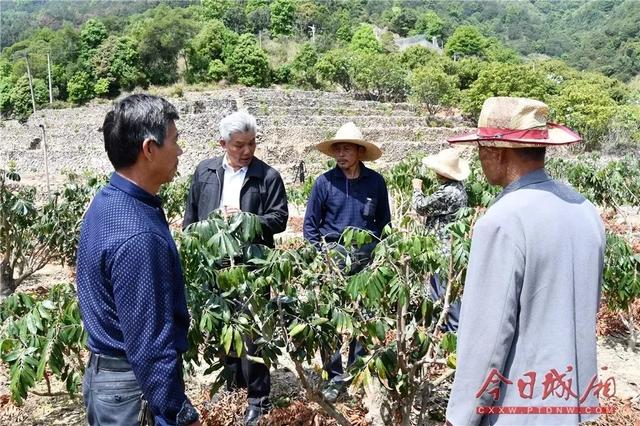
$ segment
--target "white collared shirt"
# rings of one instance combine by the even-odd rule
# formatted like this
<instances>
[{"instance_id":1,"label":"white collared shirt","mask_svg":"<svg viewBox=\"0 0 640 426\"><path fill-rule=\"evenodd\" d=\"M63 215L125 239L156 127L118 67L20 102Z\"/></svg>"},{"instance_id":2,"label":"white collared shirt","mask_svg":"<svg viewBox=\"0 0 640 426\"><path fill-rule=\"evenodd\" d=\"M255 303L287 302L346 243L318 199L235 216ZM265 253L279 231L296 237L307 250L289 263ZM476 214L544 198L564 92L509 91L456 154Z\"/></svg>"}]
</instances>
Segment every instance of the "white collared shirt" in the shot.
<instances>
[{"instance_id":1,"label":"white collared shirt","mask_svg":"<svg viewBox=\"0 0 640 426\"><path fill-rule=\"evenodd\" d=\"M247 166L243 167L236 171L233 168L228 162L226 153L223 158L222 165L224 169L224 181L220 204L220 208L235 208L240 209L240 193L248 168Z\"/></svg>"}]
</instances>

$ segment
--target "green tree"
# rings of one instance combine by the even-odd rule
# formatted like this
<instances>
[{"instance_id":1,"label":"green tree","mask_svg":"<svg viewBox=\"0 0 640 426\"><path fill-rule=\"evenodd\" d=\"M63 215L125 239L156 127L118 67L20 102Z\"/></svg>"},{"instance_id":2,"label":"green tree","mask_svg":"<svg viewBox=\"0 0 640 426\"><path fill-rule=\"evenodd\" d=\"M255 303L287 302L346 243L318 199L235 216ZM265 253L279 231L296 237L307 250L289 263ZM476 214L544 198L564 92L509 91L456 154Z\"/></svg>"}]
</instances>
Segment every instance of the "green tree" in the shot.
<instances>
[{"instance_id":1,"label":"green tree","mask_svg":"<svg viewBox=\"0 0 640 426\"><path fill-rule=\"evenodd\" d=\"M353 63L351 70L353 75L352 79L354 83L353 89L359 97L367 99L385 102L399 102L405 100L408 90L406 69L400 64L399 55L392 55L359 51L353 53Z\"/></svg>"},{"instance_id":2,"label":"green tree","mask_svg":"<svg viewBox=\"0 0 640 426\"><path fill-rule=\"evenodd\" d=\"M295 19L297 31L298 34L310 34L311 32L310 26L315 26L317 32L323 25L324 18L326 18L328 14L327 7L312 0L298 0L295 5Z\"/></svg>"},{"instance_id":3,"label":"green tree","mask_svg":"<svg viewBox=\"0 0 640 426\"><path fill-rule=\"evenodd\" d=\"M640 147L640 104L632 104L628 105L618 106L610 121L609 126L608 142L616 147L620 145L628 145L636 148Z\"/></svg>"},{"instance_id":4,"label":"green tree","mask_svg":"<svg viewBox=\"0 0 640 426\"><path fill-rule=\"evenodd\" d=\"M96 91L96 94L110 94L115 95L121 90L131 90L136 86L145 84L145 78L140 68L140 61L136 42L129 37L121 37L111 36L100 45L94 54L91 61L93 69L93 73L100 83L101 90ZM110 83L106 87L107 91L103 93L106 82Z\"/></svg>"},{"instance_id":5,"label":"green tree","mask_svg":"<svg viewBox=\"0 0 640 426\"><path fill-rule=\"evenodd\" d=\"M201 0L203 17L207 19L216 19L221 20L224 15L226 10L231 7L233 1L229 0Z\"/></svg>"},{"instance_id":6,"label":"green tree","mask_svg":"<svg viewBox=\"0 0 640 426\"><path fill-rule=\"evenodd\" d=\"M355 51L375 53L381 53L383 50L381 45L374 34L373 27L368 24L361 24L353 35L350 44L350 48Z\"/></svg>"},{"instance_id":7,"label":"green tree","mask_svg":"<svg viewBox=\"0 0 640 426\"><path fill-rule=\"evenodd\" d=\"M350 50L346 49L334 49L327 52L320 57L315 67L321 79L329 83L337 84L346 91L350 91L353 87L353 56Z\"/></svg>"},{"instance_id":8,"label":"green tree","mask_svg":"<svg viewBox=\"0 0 640 426\"><path fill-rule=\"evenodd\" d=\"M27 75L24 75L18 79L9 94L9 101L14 115L21 120L30 116L33 112L31 93L29 86L29 81ZM42 106L49 101L48 88L45 82L41 79L33 78L34 96L36 103L36 107Z\"/></svg>"},{"instance_id":9,"label":"green tree","mask_svg":"<svg viewBox=\"0 0 640 426\"><path fill-rule=\"evenodd\" d=\"M68 92L68 100L76 104L81 104L93 98L94 94L94 89L93 91L94 84L90 75L87 72L81 71L72 76L67 86Z\"/></svg>"},{"instance_id":10,"label":"green tree","mask_svg":"<svg viewBox=\"0 0 640 426\"><path fill-rule=\"evenodd\" d=\"M459 26L445 44L445 53L452 58L455 55L459 57L470 56L484 56L488 41L475 26L466 25L464 26Z\"/></svg>"},{"instance_id":11,"label":"green tree","mask_svg":"<svg viewBox=\"0 0 640 426\"><path fill-rule=\"evenodd\" d=\"M307 88L318 88L318 83L317 74L315 66L318 61L318 55L315 47L310 43L305 43L294 59L291 65L291 70L293 74L293 80L295 84Z\"/></svg>"},{"instance_id":12,"label":"green tree","mask_svg":"<svg viewBox=\"0 0 640 426\"><path fill-rule=\"evenodd\" d=\"M347 10L342 9L337 11L333 13L331 17L332 25L330 26L335 27L335 36L340 42L344 43L348 43L352 40L354 33L353 28L358 25L356 22L352 22L351 16Z\"/></svg>"},{"instance_id":13,"label":"green tree","mask_svg":"<svg viewBox=\"0 0 640 426\"><path fill-rule=\"evenodd\" d=\"M433 11L429 10L419 15L417 19L415 24L415 28L411 33L420 34L424 34L427 38L436 37L441 38L444 27L444 21Z\"/></svg>"},{"instance_id":14,"label":"green tree","mask_svg":"<svg viewBox=\"0 0 640 426\"><path fill-rule=\"evenodd\" d=\"M247 18L248 25L254 34L257 34L261 31L269 29L271 24L271 11L268 0L249 0L245 8L245 14Z\"/></svg>"},{"instance_id":15,"label":"green tree","mask_svg":"<svg viewBox=\"0 0 640 426\"><path fill-rule=\"evenodd\" d=\"M629 331L628 348L633 351L635 349L637 332L634 323L634 317L632 303L640 298L640 254L635 254L632 245L622 236L607 233L605 260L605 267L603 273L603 293L610 308L621 313L623 323Z\"/></svg>"},{"instance_id":16,"label":"green tree","mask_svg":"<svg viewBox=\"0 0 640 426\"><path fill-rule=\"evenodd\" d=\"M401 53L400 58L401 62L407 69L412 70L418 67L427 65L431 63L436 59L437 55L433 50L427 48L422 46L416 45L417 46L412 46L406 49Z\"/></svg>"},{"instance_id":17,"label":"green tree","mask_svg":"<svg viewBox=\"0 0 640 426\"><path fill-rule=\"evenodd\" d=\"M464 90L469 88L477 79L481 70L489 64L476 57L467 57L457 61L453 61L445 57L441 57L440 63L449 74L453 74L457 76L459 81L459 89Z\"/></svg>"},{"instance_id":18,"label":"green tree","mask_svg":"<svg viewBox=\"0 0 640 426\"><path fill-rule=\"evenodd\" d=\"M616 104L609 94L607 88L595 84L586 86L582 80L575 80L564 85L556 96L550 97L548 103L552 111L552 116L555 121L565 124L576 131L583 137L587 150L599 147L607 133L610 120L616 112Z\"/></svg>"},{"instance_id":19,"label":"green tree","mask_svg":"<svg viewBox=\"0 0 640 426\"><path fill-rule=\"evenodd\" d=\"M209 64L207 72L207 79L210 81L216 82L221 80L227 77L228 73L228 69L226 65L222 61L218 59L213 59Z\"/></svg>"},{"instance_id":20,"label":"green tree","mask_svg":"<svg viewBox=\"0 0 640 426\"><path fill-rule=\"evenodd\" d=\"M553 92L553 86L544 73L528 65L522 65L491 63L482 68L478 76L469 89L463 92L462 106L464 111L472 116L477 117L485 100L489 97L498 96L528 97L544 101Z\"/></svg>"},{"instance_id":21,"label":"green tree","mask_svg":"<svg viewBox=\"0 0 640 426\"><path fill-rule=\"evenodd\" d=\"M212 20L207 22L197 35L190 41L186 49L186 53L188 68L187 79L190 83L208 80L208 73L209 65L212 61L217 59L224 62L232 53L239 36L234 32L230 30L219 20Z\"/></svg>"},{"instance_id":22,"label":"green tree","mask_svg":"<svg viewBox=\"0 0 640 426\"><path fill-rule=\"evenodd\" d=\"M136 41L141 63L141 67L148 79L149 83L159 85L165 85L173 83L178 80L178 55L182 52L190 38L196 33L197 27L196 22L191 18L189 9L173 8L162 4L140 18L132 24L131 35Z\"/></svg>"},{"instance_id":23,"label":"green tree","mask_svg":"<svg viewBox=\"0 0 640 426\"><path fill-rule=\"evenodd\" d=\"M80 38L86 50L96 49L107 37L108 35L106 28L103 23L95 19L89 19L82 27L80 31Z\"/></svg>"},{"instance_id":24,"label":"green tree","mask_svg":"<svg viewBox=\"0 0 640 426\"><path fill-rule=\"evenodd\" d=\"M40 205L36 205L36 196L35 189L17 185L21 178L14 170L0 170L0 295L4 296L13 293L22 282L56 258L67 264L73 264L75 260L81 218L92 195L94 188L86 185L78 187L66 185L61 193L50 198Z\"/></svg>"},{"instance_id":25,"label":"green tree","mask_svg":"<svg viewBox=\"0 0 640 426\"><path fill-rule=\"evenodd\" d=\"M410 79L411 95L411 100L424 106L430 114L434 114L444 107L452 106L458 97L458 80L456 76L447 75L441 68L436 67L422 66L413 71Z\"/></svg>"},{"instance_id":26,"label":"green tree","mask_svg":"<svg viewBox=\"0 0 640 426\"><path fill-rule=\"evenodd\" d=\"M240 2L233 2L225 11L223 15L222 20L227 27L237 33L243 33L251 30L251 27L245 12L244 4Z\"/></svg>"},{"instance_id":27,"label":"green tree","mask_svg":"<svg viewBox=\"0 0 640 426\"><path fill-rule=\"evenodd\" d=\"M4 115L8 115L11 111L12 106L11 103L11 92L14 85L13 84L11 77L6 76L2 76L0 79L0 114Z\"/></svg>"},{"instance_id":28,"label":"green tree","mask_svg":"<svg viewBox=\"0 0 640 426\"><path fill-rule=\"evenodd\" d=\"M488 39L484 50L484 54L487 61L492 62L510 63L514 64L521 63L522 60L518 52L513 49L505 47L494 37Z\"/></svg>"},{"instance_id":29,"label":"green tree","mask_svg":"<svg viewBox=\"0 0 640 426\"><path fill-rule=\"evenodd\" d=\"M382 21L387 23L389 29L403 37L407 36L416 24L417 18L416 14L414 10L406 7L401 7L396 6L386 10L381 17Z\"/></svg>"},{"instance_id":30,"label":"green tree","mask_svg":"<svg viewBox=\"0 0 640 426\"><path fill-rule=\"evenodd\" d=\"M263 49L258 46L255 37L250 34L243 34L240 37L236 46L228 60L227 63L231 80L247 86L267 86L269 83L269 66L267 57Z\"/></svg>"},{"instance_id":31,"label":"green tree","mask_svg":"<svg viewBox=\"0 0 640 426\"><path fill-rule=\"evenodd\" d=\"M295 14L296 10L294 2L291 0L275 0L270 6L271 31L275 35L290 35L293 31L295 20Z\"/></svg>"}]
</instances>

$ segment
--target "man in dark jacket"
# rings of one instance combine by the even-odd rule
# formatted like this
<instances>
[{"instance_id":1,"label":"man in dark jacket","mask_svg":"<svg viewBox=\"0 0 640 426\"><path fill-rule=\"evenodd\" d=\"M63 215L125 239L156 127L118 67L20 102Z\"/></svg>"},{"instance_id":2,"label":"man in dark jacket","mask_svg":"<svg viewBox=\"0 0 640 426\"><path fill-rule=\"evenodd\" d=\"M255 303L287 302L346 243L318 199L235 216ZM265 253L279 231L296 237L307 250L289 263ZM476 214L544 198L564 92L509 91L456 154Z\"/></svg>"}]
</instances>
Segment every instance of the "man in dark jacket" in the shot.
<instances>
[{"instance_id":1,"label":"man in dark jacket","mask_svg":"<svg viewBox=\"0 0 640 426\"><path fill-rule=\"evenodd\" d=\"M274 234L285 231L288 218L288 211L285 187L280 174L274 169L254 156L256 145L256 118L245 112L235 112L221 120L219 127L221 135L220 144L226 152L223 156L205 160L198 165L194 174L188 198L183 224L185 228L192 223L206 219L212 211L221 208L227 215L240 211L253 213L258 216L263 231L262 235L255 243L274 247ZM227 368L234 378L231 387L247 387L249 404L245 418L245 424L257 424L261 416L270 409L269 399L270 381L269 369L263 364L251 362L246 357L242 359L227 357L225 363ZM248 355L255 355L256 348L252 341L246 340Z\"/></svg>"}]
</instances>

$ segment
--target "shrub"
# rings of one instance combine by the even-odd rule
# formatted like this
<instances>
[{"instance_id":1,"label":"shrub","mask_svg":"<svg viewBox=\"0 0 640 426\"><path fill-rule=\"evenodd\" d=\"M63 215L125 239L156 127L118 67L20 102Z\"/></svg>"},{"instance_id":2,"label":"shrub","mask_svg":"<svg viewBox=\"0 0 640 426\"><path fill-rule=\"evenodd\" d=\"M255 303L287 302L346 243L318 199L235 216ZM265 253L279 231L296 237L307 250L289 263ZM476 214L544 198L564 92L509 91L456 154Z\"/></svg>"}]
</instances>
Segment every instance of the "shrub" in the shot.
<instances>
[{"instance_id":1,"label":"shrub","mask_svg":"<svg viewBox=\"0 0 640 426\"><path fill-rule=\"evenodd\" d=\"M250 34L243 34L239 39L237 44L227 63L231 80L247 86L267 86L269 83L270 72L267 57L264 51L257 45L255 37Z\"/></svg>"}]
</instances>

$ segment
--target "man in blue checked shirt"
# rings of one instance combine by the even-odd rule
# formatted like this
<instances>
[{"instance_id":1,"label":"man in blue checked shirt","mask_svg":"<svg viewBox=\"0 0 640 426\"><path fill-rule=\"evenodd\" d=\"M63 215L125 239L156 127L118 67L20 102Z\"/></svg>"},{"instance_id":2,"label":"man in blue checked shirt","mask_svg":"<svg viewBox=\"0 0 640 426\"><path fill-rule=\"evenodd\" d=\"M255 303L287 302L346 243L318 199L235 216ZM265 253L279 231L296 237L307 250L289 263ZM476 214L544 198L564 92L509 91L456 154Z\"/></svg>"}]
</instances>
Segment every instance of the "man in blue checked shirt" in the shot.
<instances>
[{"instance_id":1,"label":"man in blue checked shirt","mask_svg":"<svg viewBox=\"0 0 640 426\"><path fill-rule=\"evenodd\" d=\"M185 395L181 354L187 350L187 335L189 320L179 256L157 194L161 185L171 181L176 174L180 150L175 122L179 117L174 106L162 98L139 94L127 97L116 103L104 120L103 129L106 152L115 170L108 185L95 196L83 221L77 258L77 283L81 314L89 336L88 345L91 353L83 381L83 394L88 424L104 426L121 425L200 425L198 413Z\"/></svg>"},{"instance_id":2,"label":"man in blue checked shirt","mask_svg":"<svg viewBox=\"0 0 640 426\"><path fill-rule=\"evenodd\" d=\"M333 139L325 140L316 146L317 150L336 159L336 167L319 176L314 183L306 210L303 228L304 238L320 249L324 243L338 244L342 233L348 226L371 231L379 239L383 229L391 221L387 187L383 177L378 173L364 166L363 161L372 161L380 158L382 152L376 145L363 139L361 132L354 123L348 122L340 128ZM330 402L335 402L345 387L341 354L339 349L331 356L323 355L326 370L329 378L329 383L322 392L324 398ZM371 253L377 243L374 241L352 254L352 266L349 274L358 273L370 260ZM354 338L350 343L347 365L351 365L358 356L363 356L364 350Z\"/></svg>"}]
</instances>

